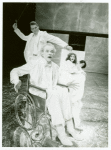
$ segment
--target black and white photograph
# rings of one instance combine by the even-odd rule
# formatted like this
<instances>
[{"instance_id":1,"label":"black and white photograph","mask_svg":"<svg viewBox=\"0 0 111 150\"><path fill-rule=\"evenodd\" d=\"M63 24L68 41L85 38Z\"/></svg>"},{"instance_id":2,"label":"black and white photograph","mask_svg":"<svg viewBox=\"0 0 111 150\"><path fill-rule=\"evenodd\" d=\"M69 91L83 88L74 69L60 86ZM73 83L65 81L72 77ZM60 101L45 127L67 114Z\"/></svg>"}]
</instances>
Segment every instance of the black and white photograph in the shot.
<instances>
[{"instance_id":1,"label":"black and white photograph","mask_svg":"<svg viewBox=\"0 0 111 150\"><path fill-rule=\"evenodd\" d=\"M2 45L1 50L2 63L2 74L1 103L2 131L1 135L2 147L33 147L76 148L109 148L109 111L109 99L108 95L109 81L109 39L109 1L99 2L90 2L81 0L79 1L24 1L2 2L2 15L1 41Z\"/></svg>"}]
</instances>

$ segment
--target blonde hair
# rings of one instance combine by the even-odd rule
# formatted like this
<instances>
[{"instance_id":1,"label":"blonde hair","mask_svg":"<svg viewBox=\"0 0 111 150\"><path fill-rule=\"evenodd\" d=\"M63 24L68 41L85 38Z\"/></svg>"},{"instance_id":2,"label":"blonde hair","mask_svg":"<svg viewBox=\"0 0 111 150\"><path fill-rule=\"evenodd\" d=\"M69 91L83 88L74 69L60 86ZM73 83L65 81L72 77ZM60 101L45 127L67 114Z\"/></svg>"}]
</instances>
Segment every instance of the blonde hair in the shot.
<instances>
[{"instance_id":1,"label":"blonde hair","mask_svg":"<svg viewBox=\"0 0 111 150\"><path fill-rule=\"evenodd\" d=\"M56 52L56 50L54 45L50 43L48 43L44 44L45 45L41 48L41 52L44 52L44 48L47 46L49 46L53 48L55 54Z\"/></svg>"}]
</instances>

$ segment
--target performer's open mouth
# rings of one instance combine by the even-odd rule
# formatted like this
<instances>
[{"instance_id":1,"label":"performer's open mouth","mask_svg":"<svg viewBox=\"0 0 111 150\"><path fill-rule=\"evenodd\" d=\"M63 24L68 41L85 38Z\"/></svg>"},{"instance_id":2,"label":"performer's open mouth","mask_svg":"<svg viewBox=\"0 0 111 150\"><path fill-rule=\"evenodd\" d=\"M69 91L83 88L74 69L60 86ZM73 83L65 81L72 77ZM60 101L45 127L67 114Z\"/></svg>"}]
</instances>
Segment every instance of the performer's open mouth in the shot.
<instances>
[{"instance_id":1,"label":"performer's open mouth","mask_svg":"<svg viewBox=\"0 0 111 150\"><path fill-rule=\"evenodd\" d=\"M48 58L53 58L50 56L48 56Z\"/></svg>"}]
</instances>

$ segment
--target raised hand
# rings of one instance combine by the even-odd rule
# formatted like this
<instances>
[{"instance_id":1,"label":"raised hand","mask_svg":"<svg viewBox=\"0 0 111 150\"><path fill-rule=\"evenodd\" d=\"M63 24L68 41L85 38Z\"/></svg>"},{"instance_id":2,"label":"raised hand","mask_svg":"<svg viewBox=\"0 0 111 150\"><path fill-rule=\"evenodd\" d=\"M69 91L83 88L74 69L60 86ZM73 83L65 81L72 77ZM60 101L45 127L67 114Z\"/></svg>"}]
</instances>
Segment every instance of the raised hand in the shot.
<instances>
[{"instance_id":1,"label":"raised hand","mask_svg":"<svg viewBox=\"0 0 111 150\"><path fill-rule=\"evenodd\" d=\"M72 47L68 45L64 48L70 51L72 51Z\"/></svg>"},{"instance_id":2,"label":"raised hand","mask_svg":"<svg viewBox=\"0 0 111 150\"><path fill-rule=\"evenodd\" d=\"M78 83L73 83L71 82L67 84L69 87L75 89L73 90L77 90L80 86L80 84Z\"/></svg>"},{"instance_id":3,"label":"raised hand","mask_svg":"<svg viewBox=\"0 0 111 150\"><path fill-rule=\"evenodd\" d=\"M12 27L13 27L14 30L18 29L17 28L17 23L14 23Z\"/></svg>"},{"instance_id":4,"label":"raised hand","mask_svg":"<svg viewBox=\"0 0 111 150\"><path fill-rule=\"evenodd\" d=\"M14 85L14 88L17 93L18 93L18 91L21 85L21 81L19 81L17 85Z\"/></svg>"}]
</instances>

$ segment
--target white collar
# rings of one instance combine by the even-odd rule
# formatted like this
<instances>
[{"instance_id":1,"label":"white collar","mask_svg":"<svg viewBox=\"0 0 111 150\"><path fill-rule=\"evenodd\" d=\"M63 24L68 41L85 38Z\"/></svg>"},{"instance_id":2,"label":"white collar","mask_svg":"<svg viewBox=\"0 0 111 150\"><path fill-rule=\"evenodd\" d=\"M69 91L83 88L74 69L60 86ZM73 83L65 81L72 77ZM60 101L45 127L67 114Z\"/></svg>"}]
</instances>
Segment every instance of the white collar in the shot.
<instances>
[{"instance_id":1,"label":"white collar","mask_svg":"<svg viewBox=\"0 0 111 150\"><path fill-rule=\"evenodd\" d=\"M33 32L33 37L36 37L40 35L40 30L39 30L37 35L36 36Z\"/></svg>"},{"instance_id":2,"label":"white collar","mask_svg":"<svg viewBox=\"0 0 111 150\"><path fill-rule=\"evenodd\" d=\"M52 65L52 60L49 64L42 56L41 59L42 57L42 61L45 67L46 66L51 67Z\"/></svg>"}]
</instances>

